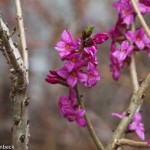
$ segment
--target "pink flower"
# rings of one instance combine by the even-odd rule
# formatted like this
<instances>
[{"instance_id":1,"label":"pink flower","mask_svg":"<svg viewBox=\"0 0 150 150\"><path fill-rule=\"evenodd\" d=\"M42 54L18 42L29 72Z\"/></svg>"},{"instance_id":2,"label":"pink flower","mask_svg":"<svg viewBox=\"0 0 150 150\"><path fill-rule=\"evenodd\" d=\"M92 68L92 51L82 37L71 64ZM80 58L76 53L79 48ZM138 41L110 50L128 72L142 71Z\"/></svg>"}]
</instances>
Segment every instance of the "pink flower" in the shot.
<instances>
[{"instance_id":1,"label":"pink flower","mask_svg":"<svg viewBox=\"0 0 150 150\"><path fill-rule=\"evenodd\" d=\"M139 112L136 112L134 115L132 122L129 124L128 129L128 130L133 131L137 134L140 139L143 140L145 139L145 135L144 130L145 132L144 125L142 122L142 118ZM116 117L120 119L123 119L126 114L126 112L121 113L123 114L113 113L112 112L112 116Z\"/></svg>"},{"instance_id":2,"label":"pink flower","mask_svg":"<svg viewBox=\"0 0 150 150\"><path fill-rule=\"evenodd\" d=\"M112 53L113 56L117 59L118 59L119 62L123 62L127 57L128 56L129 56L133 53L133 49L134 47L130 45L129 45L128 41L123 41L121 45L120 50L117 50Z\"/></svg>"},{"instance_id":3,"label":"pink flower","mask_svg":"<svg viewBox=\"0 0 150 150\"><path fill-rule=\"evenodd\" d=\"M70 111L66 117L68 120L68 121L73 122L71 121L76 121L79 126L84 127L86 126L86 122L84 117L85 113L85 110L81 109L73 110L74 109L70 110Z\"/></svg>"},{"instance_id":4,"label":"pink flower","mask_svg":"<svg viewBox=\"0 0 150 150\"><path fill-rule=\"evenodd\" d=\"M117 50L114 44L112 42L111 48L110 61L111 59L110 70L112 73L112 75L114 80L118 80L120 76L120 72L123 65L121 60L120 62L113 54L114 53L117 51L120 51L118 50Z\"/></svg>"},{"instance_id":5,"label":"pink flower","mask_svg":"<svg viewBox=\"0 0 150 150\"><path fill-rule=\"evenodd\" d=\"M64 68L59 69L57 72L59 76L60 76L67 81L68 86L72 88L77 84L77 82L83 83L84 82L88 79L87 78L86 74L82 73L79 69L75 69L70 72L68 72L66 68L62 67Z\"/></svg>"},{"instance_id":6,"label":"pink flower","mask_svg":"<svg viewBox=\"0 0 150 150\"><path fill-rule=\"evenodd\" d=\"M65 80L61 77L58 75L56 71L50 70L50 74L48 74L45 80L47 82L51 84L61 84L65 86L67 86L67 84Z\"/></svg>"},{"instance_id":7,"label":"pink flower","mask_svg":"<svg viewBox=\"0 0 150 150\"><path fill-rule=\"evenodd\" d=\"M145 132L144 125L142 122L142 118L139 112L136 112L134 116L132 121L128 127L129 130L134 131L135 131L135 132L141 140L144 140L145 139L145 135L144 130Z\"/></svg>"},{"instance_id":8,"label":"pink flower","mask_svg":"<svg viewBox=\"0 0 150 150\"><path fill-rule=\"evenodd\" d=\"M61 37L61 41L60 41L56 44L55 48L59 53L62 59L63 59L74 51L78 49L77 44L74 42L73 37L70 32L66 29L62 32Z\"/></svg>"},{"instance_id":9,"label":"pink flower","mask_svg":"<svg viewBox=\"0 0 150 150\"><path fill-rule=\"evenodd\" d=\"M136 32L130 31L129 30L126 34L126 37L129 41L134 42L139 49L139 50L143 50L145 46L149 43L150 43L150 41L145 33L143 28L139 28Z\"/></svg>"},{"instance_id":10,"label":"pink flower","mask_svg":"<svg viewBox=\"0 0 150 150\"><path fill-rule=\"evenodd\" d=\"M98 49L94 46L90 46L92 47L85 47L84 50L88 55L93 56L96 54L97 50Z\"/></svg>"},{"instance_id":11,"label":"pink flower","mask_svg":"<svg viewBox=\"0 0 150 150\"><path fill-rule=\"evenodd\" d=\"M90 46L92 47L85 47L84 50L83 54L81 55L83 55L83 59L87 66L88 62L90 62L95 65L98 65L97 58L95 55L96 55L97 49L95 46Z\"/></svg>"},{"instance_id":12,"label":"pink flower","mask_svg":"<svg viewBox=\"0 0 150 150\"><path fill-rule=\"evenodd\" d=\"M150 12L150 7L145 5L146 4L141 3L137 3L137 6L141 13L143 15L148 14L146 13Z\"/></svg>"},{"instance_id":13,"label":"pink flower","mask_svg":"<svg viewBox=\"0 0 150 150\"><path fill-rule=\"evenodd\" d=\"M84 117L85 113L85 110L80 108L77 102L76 98L76 94L74 89L70 89L69 96L61 96L59 99L59 103L58 101L60 112L60 114L64 117L69 121L71 122L76 121L79 126L84 127L86 126L86 122Z\"/></svg>"},{"instance_id":14,"label":"pink flower","mask_svg":"<svg viewBox=\"0 0 150 150\"><path fill-rule=\"evenodd\" d=\"M100 75L99 77L98 71L95 66L91 63L89 61L87 68L87 73L86 71L87 77L87 79L84 84L86 87L90 87L94 86L97 82L98 81L100 80Z\"/></svg>"},{"instance_id":15,"label":"pink flower","mask_svg":"<svg viewBox=\"0 0 150 150\"><path fill-rule=\"evenodd\" d=\"M99 33L93 36L93 41L95 45L98 44L104 43L109 37L107 33Z\"/></svg>"},{"instance_id":16,"label":"pink flower","mask_svg":"<svg viewBox=\"0 0 150 150\"><path fill-rule=\"evenodd\" d=\"M115 117L120 118L118 119L123 119L126 114L126 112L121 113L123 114L113 113L112 112L112 116Z\"/></svg>"},{"instance_id":17,"label":"pink flower","mask_svg":"<svg viewBox=\"0 0 150 150\"><path fill-rule=\"evenodd\" d=\"M67 72L70 72L74 69L83 67L85 63L83 59L82 61L82 54L80 53L77 53L70 55L66 57L66 61L67 60L65 64L64 63L64 67L69 71Z\"/></svg>"},{"instance_id":18,"label":"pink flower","mask_svg":"<svg viewBox=\"0 0 150 150\"><path fill-rule=\"evenodd\" d=\"M116 2L115 1L114 6L117 10L124 23L128 25L132 24L132 23L134 19L135 15L131 2L128 0L120 0Z\"/></svg>"},{"instance_id":19,"label":"pink flower","mask_svg":"<svg viewBox=\"0 0 150 150\"><path fill-rule=\"evenodd\" d=\"M120 76L120 72L121 68L119 63L115 63L117 64L110 64L110 70L112 73L113 78L114 80L118 80Z\"/></svg>"}]
</instances>

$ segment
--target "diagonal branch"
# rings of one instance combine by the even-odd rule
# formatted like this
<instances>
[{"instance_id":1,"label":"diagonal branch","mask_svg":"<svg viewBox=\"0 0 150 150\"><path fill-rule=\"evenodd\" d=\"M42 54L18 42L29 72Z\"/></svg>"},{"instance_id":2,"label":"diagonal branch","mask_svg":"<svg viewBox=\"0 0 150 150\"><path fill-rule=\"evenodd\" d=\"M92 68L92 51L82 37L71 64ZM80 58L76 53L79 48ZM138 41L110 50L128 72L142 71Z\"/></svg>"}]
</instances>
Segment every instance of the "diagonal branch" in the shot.
<instances>
[{"instance_id":1,"label":"diagonal branch","mask_svg":"<svg viewBox=\"0 0 150 150\"><path fill-rule=\"evenodd\" d=\"M98 150L104 150L104 147L98 138L94 130L92 125L86 112L85 113L85 119L87 124L87 128L91 137L95 144ZM78 89L77 85L75 89L76 90L78 103L79 103L82 108L85 109L83 101L82 102L81 97L78 90Z\"/></svg>"},{"instance_id":2,"label":"diagonal branch","mask_svg":"<svg viewBox=\"0 0 150 150\"><path fill-rule=\"evenodd\" d=\"M117 140L121 138L123 136L124 132L127 128L128 125L131 121L134 115L138 108L141 104L143 100L142 101L145 92L150 85L150 73L148 73L148 74L141 84L137 92L134 94L133 95L131 99L131 102L127 110L125 111L127 112L126 115L121 121L114 133L112 138L108 144L107 146L107 150L115 150L118 146L116 144Z\"/></svg>"},{"instance_id":3,"label":"diagonal branch","mask_svg":"<svg viewBox=\"0 0 150 150\"><path fill-rule=\"evenodd\" d=\"M7 54L7 58L10 62L12 64L13 68L15 71L19 71L21 72L24 67L23 68L23 64L24 64L18 49L15 47L12 40L9 36L10 35L8 27L4 23L0 17L0 31L1 47L3 51L5 48L5 52L3 53Z\"/></svg>"},{"instance_id":4,"label":"diagonal branch","mask_svg":"<svg viewBox=\"0 0 150 150\"><path fill-rule=\"evenodd\" d=\"M116 143L116 145L121 146L127 145L128 146L140 148L148 148L149 147L147 142L133 141L134 140L124 139L119 139Z\"/></svg>"},{"instance_id":5,"label":"diagonal branch","mask_svg":"<svg viewBox=\"0 0 150 150\"><path fill-rule=\"evenodd\" d=\"M10 36L9 30L8 28L2 20L1 18L0 21L0 40L1 38L0 48L4 54L8 62L11 74L11 78L10 76L11 82L11 86L10 99L12 100L13 116L13 131L12 136L13 134L12 140L15 150L27 150L28 148L28 136L27 131L28 119L26 115L27 110L27 106L26 99L27 101L26 92L27 86L28 84L27 79L27 75L26 68L19 51L14 45L12 40Z\"/></svg>"}]
</instances>

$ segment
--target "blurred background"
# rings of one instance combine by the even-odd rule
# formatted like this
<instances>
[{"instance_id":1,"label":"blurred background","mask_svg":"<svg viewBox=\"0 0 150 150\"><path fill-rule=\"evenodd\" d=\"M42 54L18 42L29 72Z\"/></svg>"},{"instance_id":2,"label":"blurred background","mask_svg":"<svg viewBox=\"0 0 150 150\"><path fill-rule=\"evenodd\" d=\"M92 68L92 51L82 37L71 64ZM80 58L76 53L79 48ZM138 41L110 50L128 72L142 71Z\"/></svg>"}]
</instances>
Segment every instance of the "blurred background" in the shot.
<instances>
[{"instance_id":1,"label":"blurred background","mask_svg":"<svg viewBox=\"0 0 150 150\"><path fill-rule=\"evenodd\" d=\"M73 33L75 37L80 37L83 29L89 25L94 25L95 29L94 32L106 32L114 25L117 18L117 14L115 10L112 6L112 1L108 0L29 0L22 0L23 15L26 31L27 43L29 52L30 68L30 82L28 92L30 99L29 113L30 119L30 131L31 135L30 140L30 150L38 150L36 149L47 150L96 150L96 148L88 134L87 129L78 127L75 123L70 123L65 119L60 116L57 103L59 96L68 94L68 89L59 85L51 85L45 82L45 78L50 69L57 69L61 67L63 62L61 62L58 54L54 49L56 42L60 40L60 35L63 30L67 28ZM99 138L105 143L108 141L117 125L119 123L119 119L113 118L111 115L112 112L122 113L128 106L132 93L131 82L129 74L129 69L123 70L121 74L121 77L118 82L114 81L112 78L109 68L110 60L109 62L110 40L99 46L98 55L97 53L99 64L99 70L101 77L101 81L94 87L90 89L85 88L81 85L80 92L84 96L84 100L87 112ZM8 67L5 60L1 52L0 59L0 144L11 145L11 139L12 115L11 103L9 99L10 84L9 77ZM0 10L4 21L8 23L10 30L17 26L15 14L15 6L14 1L6 0L0 0ZM144 103L141 109L146 131L146 139L150 138L150 92L147 91ZM150 61L147 57L145 52L143 52L137 56L137 68L139 79L143 79L149 71ZM14 42L19 42L18 33L18 29L13 38ZM131 134L126 136L136 140L139 140L135 134ZM136 150L136 148L123 147L127 150ZM149 17L147 14L146 19L150 26Z\"/></svg>"}]
</instances>

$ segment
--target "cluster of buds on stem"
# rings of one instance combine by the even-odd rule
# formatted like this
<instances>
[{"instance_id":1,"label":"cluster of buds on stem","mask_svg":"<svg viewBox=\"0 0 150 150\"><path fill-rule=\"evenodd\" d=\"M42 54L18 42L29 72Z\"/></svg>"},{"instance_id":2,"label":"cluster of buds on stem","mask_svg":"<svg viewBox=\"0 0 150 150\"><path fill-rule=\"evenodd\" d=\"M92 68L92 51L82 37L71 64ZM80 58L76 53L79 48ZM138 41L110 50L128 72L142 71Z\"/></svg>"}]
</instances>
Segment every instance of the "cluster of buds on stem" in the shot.
<instances>
[{"instance_id":1,"label":"cluster of buds on stem","mask_svg":"<svg viewBox=\"0 0 150 150\"><path fill-rule=\"evenodd\" d=\"M78 83L83 84L84 86L89 88L95 85L100 79L100 77L98 71L98 63L96 55L97 51L97 44L100 44L104 42L108 39L108 37L107 33L99 33L92 36L92 34L94 27L90 26L83 30L81 38L76 38L78 39L74 40L73 35L66 29L62 32L61 36L61 40L56 44L55 48L56 50L59 54L62 61L65 61L63 67L55 71L50 70L50 74L47 75L46 81L51 84L59 84L67 86L69 89L69 96L63 96L59 98L59 104L60 112L63 117L67 118L69 122L75 121L82 127L86 126L86 122L84 118L84 116L85 112L83 108L81 108L77 101L75 87L76 87Z\"/></svg>"}]
</instances>

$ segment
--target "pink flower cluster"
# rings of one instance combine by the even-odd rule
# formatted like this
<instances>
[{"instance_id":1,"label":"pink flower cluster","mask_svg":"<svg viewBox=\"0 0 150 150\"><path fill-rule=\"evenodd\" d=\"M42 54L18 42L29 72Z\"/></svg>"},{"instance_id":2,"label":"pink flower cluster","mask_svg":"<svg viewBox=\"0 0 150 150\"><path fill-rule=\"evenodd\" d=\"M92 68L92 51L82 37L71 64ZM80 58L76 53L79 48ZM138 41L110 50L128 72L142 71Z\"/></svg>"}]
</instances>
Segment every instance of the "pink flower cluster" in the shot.
<instances>
[{"instance_id":1,"label":"pink flower cluster","mask_svg":"<svg viewBox=\"0 0 150 150\"><path fill-rule=\"evenodd\" d=\"M97 67L98 64L96 55L97 49L97 44L100 44L104 42L108 39L108 35L105 33L99 33L93 36L91 36L93 28L94 27L89 27L83 31L81 39L76 39L75 41L72 35L67 29L62 32L61 36L61 40L56 44L55 48L58 52L60 56L62 61L65 61L63 67L55 71L50 70L50 74L47 75L46 81L51 84L61 84L67 86L69 89L69 96L63 96L59 98L59 106L61 115L66 118L67 118L69 122L76 121L78 125L82 126L82 127L86 126L86 123L84 117L85 111L81 108L80 107L76 99L76 95L75 88L78 83L80 83L89 88L95 85L100 79L100 78Z\"/></svg>"},{"instance_id":2,"label":"pink flower cluster","mask_svg":"<svg viewBox=\"0 0 150 150\"><path fill-rule=\"evenodd\" d=\"M142 117L140 113L138 112L136 112L134 116L132 121L131 122L128 127L128 130L131 131L135 132L141 140L144 140L145 138L145 132L144 134L145 130L144 125L142 122ZM116 117L120 119L123 119L125 117L126 113L124 111L122 114L114 113L112 113L112 116Z\"/></svg>"},{"instance_id":3,"label":"pink flower cluster","mask_svg":"<svg viewBox=\"0 0 150 150\"><path fill-rule=\"evenodd\" d=\"M111 63L110 65L110 69L112 73L114 80L118 80L120 76L120 72L122 68L125 68L129 66L131 61L131 56L134 52L146 50L149 58L150 56L150 41L142 27L135 29L135 31L132 30L132 25L136 15L133 8L130 0L120 0L114 3L114 7L117 9L118 15L118 19L116 25L112 28L110 29L109 33L112 40L111 46L110 59ZM150 12L150 6L148 2L148 0L140 0L137 4L138 8L140 11L143 16L149 12Z\"/></svg>"}]
</instances>

